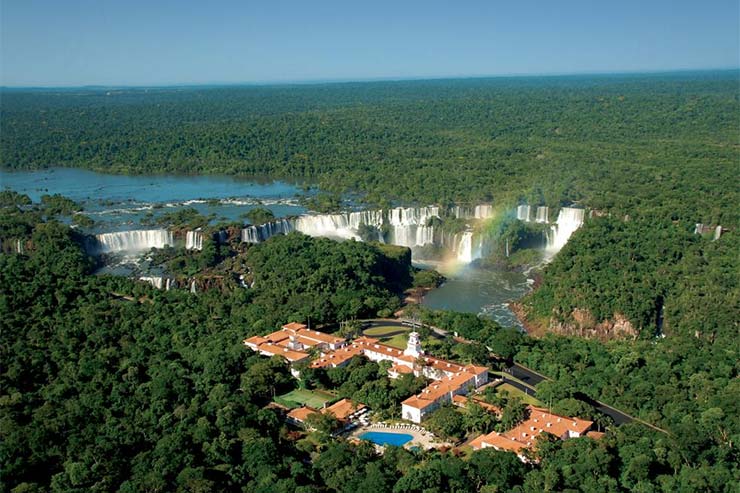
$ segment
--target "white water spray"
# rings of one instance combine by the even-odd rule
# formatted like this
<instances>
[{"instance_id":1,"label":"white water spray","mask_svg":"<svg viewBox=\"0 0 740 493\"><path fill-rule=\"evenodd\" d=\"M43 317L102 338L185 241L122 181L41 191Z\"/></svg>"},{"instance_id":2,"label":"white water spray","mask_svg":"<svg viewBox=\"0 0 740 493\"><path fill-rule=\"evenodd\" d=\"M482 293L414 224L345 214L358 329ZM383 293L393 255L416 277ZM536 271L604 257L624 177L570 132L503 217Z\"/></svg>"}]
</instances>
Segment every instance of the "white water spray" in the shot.
<instances>
[{"instance_id":1,"label":"white water spray","mask_svg":"<svg viewBox=\"0 0 740 493\"><path fill-rule=\"evenodd\" d=\"M186 249L191 250L203 250L203 233L200 231L188 231L186 234Z\"/></svg>"},{"instance_id":2,"label":"white water spray","mask_svg":"<svg viewBox=\"0 0 740 493\"><path fill-rule=\"evenodd\" d=\"M130 252L132 253L144 251L154 248L163 248L167 245L174 246L174 241L173 234L166 230L162 229L160 230L136 230L102 234L96 235L97 244L96 249L98 253Z\"/></svg>"},{"instance_id":3,"label":"white water spray","mask_svg":"<svg viewBox=\"0 0 740 493\"><path fill-rule=\"evenodd\" d=\"M547 236L547 250L554 253L558 251L565 245L572 234L583 224L584 218L584 210L573 208L562 208L559 213L556 224L551 227L551 230Z\"/></svg>"}]
</instances>

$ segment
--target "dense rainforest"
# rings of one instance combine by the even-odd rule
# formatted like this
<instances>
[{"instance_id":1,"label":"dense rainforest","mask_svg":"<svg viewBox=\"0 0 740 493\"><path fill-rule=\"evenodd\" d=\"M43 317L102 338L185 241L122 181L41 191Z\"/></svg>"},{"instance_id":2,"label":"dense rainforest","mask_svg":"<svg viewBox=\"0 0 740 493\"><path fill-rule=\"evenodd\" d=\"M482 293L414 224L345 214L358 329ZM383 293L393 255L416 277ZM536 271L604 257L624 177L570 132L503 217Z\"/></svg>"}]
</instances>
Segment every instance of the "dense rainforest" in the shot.
<instances>
[{"instance_id":1,"label":"dense rainforest","mask_svg":"<svg viewBox=\"0 0 740 493\"><path fill-rule=\"evenodd\" d=\"M530 331L542 332L548 330L565 334L594 336L608 339L613 336L644 337L684 335L698 337L723 346L734 343L740 331L738 316L740 309L740 284L738 280L738 233L732 230L716 240L698 235L670 221L653 218L642 218L626 221L614 218L598 218L587 222L545 269L542 285L523 300L522 305L530 320Z\"/></svg>"},{"instance_id":2,"label":"dense rainforest","mask_svg":"<svg viewBox=\"0 0 740 493\"><path fill-rule=\"evenodd\" d=\"M320 186L324 191L360 193L365 202L383 204L390 200L419 204L516 200L523 198L552 206L573 202L618 213L641 213L692 222L736 224L738 196L736 182L738 111L737 71L666 74L410 81L280 86L188 88L37 90L3 90L0 112L0 167L16 169L70 166L122 173L220 173L277 177Z\"/></svg>"},{"instance_id":3,"label":"dense rainforest","mask_svg":"<svg viewBox=\"0 0 740 493\"><path fill-rule=\"evenodd\" d=\"M543 440L536 449L538 463L523 464L512 454L488 449L460 456L450 452L416 452L393 448L380 456L367 444L354 444L332 438L320 428L305 436L287 428L277 409L268 405L274 396L297 386L282 361L257 356L240 343L246 335L264 332L267 316L292 317L295 308L266 301L305 282L301 289L334 307L333 294L312 283L313 269L297 268L293 285L271 281L268 249L278 258L289 249L302 266L315 255L326 257L321 276L329 283L345 284L343 266L329 267L340 258L361 272L378 268L376 285L391 292L404 279L386 278L383 263L403 261L398 255L379 261L380 252L370 245L314 240L298 235L274 238L248 252L258 281L254 288L193 294L185 290L161 291L124 278L90 275L95 262L85 254L76 230L57 222L55 200L29 206L27 197L4 193L0 234L23 234L28 248L24 254L0 254L0 308L2 312L0 394L0 491L180 491L436 493L510 491L663 492L733 491L738 479L738 400L736 346L721 336L712 341L679 333L663 340L604 343L554 336L538 340L469 314L424 312L430 322L491 346L495 352L526 362L554 378L537 390L559 408L582 413L581 393L615 402L666 429L666 434L636 423L611 428L603 439L577 438L566 442ZM337 388L340 394L369 402L381 412L397 413L397 402L425 384L412 378L390 384L376 364L357 362L344 369L312 375L313 384ZM496 423L466 415L450 420L448 407L429 418L438 434L490 427ZM430 349L468 360L478 360L475 347L447 340Z\"/></svg>"},{"instance_id":4,"label":"dense rainforest","mask_svg":"<svg viewBox=\"0 0 740 493\"><path fill-rule=\"evenodd\" d=\"M256 357L239 342L289 319L325 322L393 311L401 290L416 281L403 251L355 242L337 243L290 234L250 248L235 260L248 266L251 289L162 292L122 278L92 276L93 262L84 252L78 232L54 220L72 207L64 198L49 196L40 205L6 191L0 195L0 239L23 239L26 253L0 253L0 349L3 363L0 374L0 491L216 491L357 492L628 491L651 492L735 491L740 478L737 444L740 439L738 236L740 101L737 71L643 75L413 81L260 87L43 90L3 90L0 111L0 166L6 169L74 166L119 173L221 173L282 178L321 188L320 200L336 206L341 193L373 205L488 202L509 207L519 202L556 207L575 204L596 212L544 269L540 286L521 302L521 314L532 328L595 339L556 335L529 337L471 315L426 311L419 316L477 342L465 348L448 341L432 348L441 355L481 361L486 346L553 379L538 386L538 395L560 410L590 414L583 397L601 400L661 428L663 432L635 423L611 428L601 441L582 438L538 446L539 463L524 465L509 454L486 450L462 457L440 452L418 453L394 449L379 457L370 447L314 436L297 439L268 404L274 395L297 385L280 362ZM317 385L337 385L344 395L364 397L387 412L418 383L392 387L378 382L374 368L364 366L317 379ZM211 266L222 259L209 243L203 252L184 255L190 266ZM693 233L698 222L725 228L718 240ZM451 420L435 417L434 426L447 429Z\"/></svg>"},{"instance_id":5,"label":"dense rainforest","mask_svg":"<svg viewBox=\"0 0 740 493\"><path fill-rule=\"evenodd\" d=\"M221 173L289 179L324 191L307 199L308 206L320 210L340 208L342 195L371 205L492 202L506 210L520 202L557 208L574 204L593 210L602 219L576 233L573 244L547 272L545 285L521 312L534 325L566 333L598 333L606 338L641 333L668 333L683 303L697 305L697 296L672 289L679 283L693 283L693 291L710 289L702 264L725 262L725 271L739 268L731 253L737 241L727 238L719 248L705 247L689 237L697 222L735 232L740 228L738 174L740 166L738 71L713 71L658 74L405 81L281 86L46 90L4 90L0 118L0 166L11 170L67 165L121 173ZM738 302L731 285L730 294L714 293L711 303ZM684 279L679 270L690 269L689 279ZM525 255L510 262L532 260Z\"/></svg>"}]
</instances>

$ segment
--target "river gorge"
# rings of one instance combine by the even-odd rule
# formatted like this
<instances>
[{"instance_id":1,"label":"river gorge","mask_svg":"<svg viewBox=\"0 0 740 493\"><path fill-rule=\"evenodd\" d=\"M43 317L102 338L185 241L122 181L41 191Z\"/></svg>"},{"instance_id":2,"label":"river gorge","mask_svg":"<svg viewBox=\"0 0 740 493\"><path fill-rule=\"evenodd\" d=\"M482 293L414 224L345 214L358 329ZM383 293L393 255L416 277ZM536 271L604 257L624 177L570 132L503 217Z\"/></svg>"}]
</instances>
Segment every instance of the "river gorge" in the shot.
<instances>
[{"instance_id":1,"label":"river gorge","mask_svg":"<svg viewBox=\"0 0 740 493\"><path fill-rule=\"evenodd\" d=\"M414 265L438 269L449 279L444 285L428 294L423 302L426 306L477 313L494 319L505 325L519 325L507 305L527 293L533 281L525 273L478 266L476 261L485 258L498 248L509 254L508 240L502 244L500 227L503 219L538 225L541 239L538 246L547 260L563 247L572 233L584 223L585 211L579 208L561 207L554 216L547 207L522 204L513 208L495 204L400 206L384 209L362 209L360 205L348 204L348 210L340 213L320 214L308 211L299 200L302 193L296 186L281 182L240 181L230 177L174 176L119 176L72 169L51 169L25 172L1 172L2 186L27 194L37 202L41 195L57 193L77 201L85 209L81 213L94 220L94 225L82 230L87 236L86 246L89 253L104 256L107 264L100 273L133 275L163 290L175 285L165 272L124 268L135 263L153 248L161 249L167 245L192 250L202 250L206 237L218 242L236 241L249 244L260 243L275 235L296 231L312 236L320 236L343 240L374 241L411 248ZM242 224L237 228L170 229L152 226L161 215L191 209L209 218L211 224L223 223ZM270 210L275 218L263 224L249 224L244 214L257 207ZM182 286L195 291L195 282Z\"/></svg>"}]
</instances>

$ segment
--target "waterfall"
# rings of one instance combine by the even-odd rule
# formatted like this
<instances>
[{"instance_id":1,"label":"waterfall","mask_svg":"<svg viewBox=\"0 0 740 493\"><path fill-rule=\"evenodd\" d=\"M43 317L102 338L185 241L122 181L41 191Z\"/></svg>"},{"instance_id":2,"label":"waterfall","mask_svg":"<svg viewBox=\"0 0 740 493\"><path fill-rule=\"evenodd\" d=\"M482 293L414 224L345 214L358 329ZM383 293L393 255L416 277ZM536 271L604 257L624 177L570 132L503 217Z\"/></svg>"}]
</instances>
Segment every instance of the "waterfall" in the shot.
<instances>
[{"instance_id":1,"label":"waterfall","mask_svg":"<svg viewBox=\"0 0 740 493\"><path fill-rule=\"evenodd\" d=\"M197 292L196 285L196 281L192 279L190 287L190 291L192 294L196 294Z\"/></svg>"},{"instance_id":2,"label":"waterfall","mask_svg":"<svg viewBox=\"0 0 740 493\"><path fill-rule=\"evenodd\" d=\"M16 240L16 253L18 254L22 254L24 253L23 244L22 240Z\"/></svg>"},{"instance_id":3,"label":"waterfall","mask_svg":"<svg viewBox=\"0 0 740 493\"><path fill-rule=\"evenodd\" d=\"M143 276L138 279L145 282L147 282L154 287L161 290L164 285L164 278L159 276ZM168 290L169 288L169 282L168 284Z\"/></svg>"},{"instance_id":4,"label":"waterfall","mask_svg":"<svg viewBox=\"0 0 740 493\"><path fill-rule=\"evenodd\" d=\"M723 232L722 226L720 225L719 225L715 227L713 239L715 241L719 239L721 236Z\"/></svg>"},{"instance_id":5,"label":"waterfall","mask_svg":"<svg viewBox=\"0 0 740 493\"><path fill-rule=\"evenodd\" d=\"M537 207L536 214L536 222L539 223L548 223L549 221L549 208L545 206L539 206L541 207Z\"/></svg>"},{"instance_id":6,"label":"waterfall","mask_svg":"<svg viewBox=\"0 0 740 493\"><path fill-rule=\"evenodd\" d=\"M295 222L295 230L299 231L310 236L325 236L346 239L359 239L355 229L350 227L350 214L328 214L326 215L308 215L300 216Z\"/></svg>"},{"instance_id":7,"label":"waterfall","mask_svg":"<svg viewBox=\"0 0 740 493\"><path fill-rule=\"evenodd\" d=\"M457 259L462 262L467 263L471 262L473 259L472 236L472 232L464 232L461 236L459 243L456 249Z\"/></svg>"},{"instance_id":8,"label":"waterfall","mask_svg":"<svg viewBox=\"0 0 740 493\"><path fill-rule=\"evenodd\" d=\"M439 207L431 206L432 207L410 208L406 208L400 207L388 210L388 219L390 224L394 226L421 225L425 225L429 219L434 217L439 218Z\"/></svg>"},{"instance_id":9,"label":"waterfall","mask_svg":"<svg viewBox=\"0 0 740 493\"><path fill-rule=\"evenodd\" d=\"M469 263L476 259L481 258L482 254L483 244L482 238L471 231L467 231L454 236L455 244L453 250L456 256L457 261L463 263Z\"/></svg>"},{"instance_id":10,"label":"waterfall","mask_svg":"<svg viewBox=\"0 0 740 493\"><path fill-rule=\"evenodd\" d=\"M332 214L304 215L294 219L274 221L260 226L248 226L242 230L242 241L249 243L259 243L276 234L285 234L295 230L311 236L323 236L346 239L359 239L358 230L362 224L374 227L380 231L384 224L388 224L390 229L390 243L401 246L413 247L433 243L434 231L432 226L427 226L427 222L434 217L439 217L439 207L407 208L398 207L385 212L381 210L374 210Z\"/></svg>"},{"instance_id":11,"label":"waterfall","mask_svg":"<svg viewBox=\"0 0 740 493\"><path fill-rule=\"evenodd\" d=\"M384 215L382 210L368 210L366 211L352 212L348 214L349 227L355 230L358 229L361 224L364 224L380 228L384 221Z\"/></svg>"},{"instance_id":12,"label":"waterfall","mask_svg":"<svg viewBox=\"0 0 740 493\"><path fill-rule=\"evenodd\" d=\"M489 204L484 204L475 206L474 213L474 218L479 219L487 219L493 216L493 206Z\"/></svg>"},{"instance_id":13,"label":"waterfall","mask_svg":"<svg viewBox=\"0 0 740 493\"><path fill-rule=\"evenodd\" d=\"M149 250L151 248L162 248L166 245L174 246L174 239L171 231L163 230L136 230L102 234L96 235L97 244L95 249L99 253L124 252L137 252Z\"/></svg>"},{"instance_id":14,"label":"waterfall","mask_svg":"<svg viewBox=\"0 0 740 493\"><path fill-rule=\"evenodd\" d=\"M451 215L459 219L486 219L493 216L493 206L489 204L481 204L473 207L459 206L455 206L450 209Z\"/></svg>"},{"instance_id":15,"label":"waterfall","mask_svg":"<svg viewBox=\"0 0 740 493\"><path fill-rule=\"evenodd\" d=\"M295 230L293 224L289 219L279 219L281 220L274 221L258 226L252 225L242 229L242 242L249 243L259 243L266 240L275 235L280 234L286 234Z\"/></svg>"},{"instance_id":16,"label":"waterfall","mask_svg":"<svg viewBox=\"0 0 740 493\"><path fill-rule=\"evenodd\" d=\"M202 250L203 246L203 233L200 231L188 231L186 234L186 249L191 250Z\"/></svg>"},{"instance_id":17,"label":"waterfall","mask_svg":"<svg viewBox=\"0 0 740 493\"><path fill-rule=\"evenodd\" d=\"M159 276L142 276L138 278L141 281L147 282L157 289L164 290L168 291L174 287L176 287L174 282L172 278Z\"/></svg>"},{"instance_id":18,"label":"waterfall","mask_svg":"<svg viewBox=\"0 0 740 493\"><path fill-rule=\"evenodd\" d=\"M531 211L531 207L528 205L519 205L517 208L517 219L521 221L528 222L530 221L531 215L530 216Z\"/></svg>"},{"instance_id":19,"label":"waterfall","mask_svg":"<svg viewBox=\"0 0 740 493\"><path fill-rule=\"evenodd\" d=\"M456 218L460 219L461 218L469 218L470 216L470 210L468 207L460 206L453 206L450 210L451 214Z\"/></svg>"},{"instance_id":20,"label":"waterfall","mask_svg":"<svg viewBox=\"0 0 740 493\"><path fill-rule=\"evenodd\" d=\"M434 227L422 225L417 226L413 225L401 226L400 225L391 227L391 238L389 242L390 244L412 248L417 246L421 246L434 243Z\"/></svg>"},{"instance_id":21,"label":"waterfall","mask_svg":"<svg viewBox=\"0 0 740 493\"><path fill-rule=\"evenodd\" d=\"M525 222L531 222L533 219L533 212L534 214L534 221L538 223L549 223L549 208L545 206L539 206L534 209L529 205L518 205L516 215L518 220Z\"/></svg>"},{"instance_id":22,"label":"waterfall","mask_svg":"<svg viewBox=\"0 0 740 493\"><path fill-rule=\"evenodd\" d=\"M584 218L584 210L573 208L562 208L559 213L556 224L551 227L551 231L547 236L547 249L554 252L559 251L566 243L572 234L583 224Z\"/></svg>"},{"instance_id":23,"label":"waterfall","mask_svg":"<svg viewBox=\"0 0 740 493\"><path fill-rule=\"evenodd\" d=\"M349 212L334 214L309 214L290 219L281 219L258 226L251 225L242 229L241 238L244 243L259 243L277 234L286 234L292 231L298 231L311 236L321 236L346 239L360 239L358 231L362 224L376 228L379 232L379 241L383 241L381 230L388 228L388 243L411 248L434 244L448 248L454 252L461 261L469 261L482 256L482 240L471 232L455 235L435 234L434 226L429 223L432 218L440 219L440 208L435 206L413 208L399 207L387 210L372 210ZM493 208L489 203L472 207L457 206L450 209L456 218L484 219L493 216Z\"/></svg>"},{"instance_id":24,"label":"waterfall","mask_svg":"<svg viewBox=\"0 0 740 493\"><path fill-rule=\"evenodd\" d=\"M400 246L412 247L434 243L434 233L433 226L428 226L427 224L431 218L439 218L439 207L405 208L400 207L388 210L388 221L391 226L391 237L389 243Z\"/></svg>"}]
</instances>

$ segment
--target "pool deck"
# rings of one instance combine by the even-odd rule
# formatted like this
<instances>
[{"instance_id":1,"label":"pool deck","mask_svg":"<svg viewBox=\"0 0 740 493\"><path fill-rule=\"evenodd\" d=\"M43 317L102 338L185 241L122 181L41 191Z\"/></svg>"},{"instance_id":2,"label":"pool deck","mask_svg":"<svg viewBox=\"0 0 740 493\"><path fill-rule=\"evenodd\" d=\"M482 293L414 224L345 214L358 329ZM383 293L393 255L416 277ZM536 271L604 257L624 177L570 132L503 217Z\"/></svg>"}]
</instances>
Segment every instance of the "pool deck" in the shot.
<instances>
[{"instance_id":1,"label":"pool deck","mask_svg":"<svg viewBox=\"0 0 740 493\"><path fill-rule=\"evenodd\" d=\"M443 446L449 446L450 444L439 439L433 434L416 425L402 424L373 423L369 425L360 427L355 429L349 434L348 438L357 438L364 433L373 431L377 432L407 434L412 436L411 440L402 446L407 449L418 447L425 450L437 448ZM375 445L381 449L383 447Z\"/></svg>"}]
</instances>

